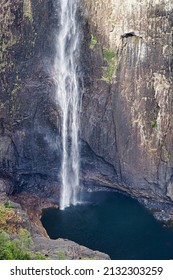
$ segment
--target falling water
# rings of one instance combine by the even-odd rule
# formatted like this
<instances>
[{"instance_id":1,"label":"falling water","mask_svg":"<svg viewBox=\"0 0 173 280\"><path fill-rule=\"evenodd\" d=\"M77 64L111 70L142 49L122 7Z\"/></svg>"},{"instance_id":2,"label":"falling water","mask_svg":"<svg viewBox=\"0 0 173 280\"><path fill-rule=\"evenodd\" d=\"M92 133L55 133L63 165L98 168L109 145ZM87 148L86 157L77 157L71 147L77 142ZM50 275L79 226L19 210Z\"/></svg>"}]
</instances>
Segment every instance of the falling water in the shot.
<instances>
[{"instance_id":1,"label":"falling water","mask_svg":"<svg viewBox=\"0 0 173 280\"><path fill-rule=\"evenodd\" d=\"M54 66L56 85L56 98L58 106L61 108L62 120L62 126L61 130L62 136L62 147L63 151L61 169L61 186L60 209L62 210L71 205L71 204L76 205L78 201L77 197L79 189L79 146L78 142L79 120L79 91L78 87L77 64L79 53L79 32L78 23L76 18L77 6L77 0L59 0L60 8L60 25L57 36L56 45L56 54Z\"/></svg>"}]
</instances>

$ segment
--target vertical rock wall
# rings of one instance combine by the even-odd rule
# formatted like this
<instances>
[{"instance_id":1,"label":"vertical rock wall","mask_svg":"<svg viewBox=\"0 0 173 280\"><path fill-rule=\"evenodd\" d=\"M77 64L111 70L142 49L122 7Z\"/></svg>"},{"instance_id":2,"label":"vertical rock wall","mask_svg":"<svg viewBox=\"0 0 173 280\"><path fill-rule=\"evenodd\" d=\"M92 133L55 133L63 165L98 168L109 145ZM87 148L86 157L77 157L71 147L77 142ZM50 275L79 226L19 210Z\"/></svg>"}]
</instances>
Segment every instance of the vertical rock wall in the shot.
<instances>
[{"instance_id":1,"label":"vertical rock wall","mask_svg":"<svg viewBox=\"0 0 173 280\"><path fill-rule=\"evenodd\" d=\"M119 175L120 180L130 187L128 191L137 194L147 195L160 199L164 198L173 200L172 182L173 178L173 120L172 116L173 80L173 43L172 39L173 25L173 2L166 0L121 0L94 1L90 0L85 2L87 9L86 17L88 17L91 40L95 37L95 44L89 51L91 60L90 67L91 71L90 80L83 99L82 132L82 137L98 155L113 164ZM105 67L110 67L110 62L104 57L104 50L115 53L114 68L111 81L105 82L104 72Z\"/></svg>"},{"instance_id":2,"label":"vertical rock wall","mask_svg":"<svg viewBox=\"0 0 173 280\"><path fill-rule=\"evenodd\" d=\"M84 92L83 97L81 123L81 138L88 143L94 153L112 165L119 182L124 183L128 192L138 195L142 195L162 199L173 200L173 175L172 98L173 94L172 77L173 41L172 37L173 27L173 0L83 0L78 15L84 33L81 52L81 64L78 70L84 70L84 90L81 82L81 93ZM49 184L49 180L58 182L61 156L61 138L59 134L61 115L54 101L54 85L52 77L51 67L55 53L54 30L58 28L58 16L59 10L58 1L50 0L1 0L0 26L2 33L0 44L0 175L15 179L17 187L21 188L27 184L32 188L42 186L44 191ZM90 159L97 172L100 167Z\"/></svg>"},{"instance_id":3,"label":"vertical rock wall","mask_svg":"<svg viewBox=\"0 0 173 280\"><path fill-rule=\"evenodd\" d=\"M60 148L61 142L58 134L59 118L59 114L54 101L54 84L52 80L51 66L55 52L54 35L54 29L58 29L58 7L54 6L55 2L51 0L47 1L43 0L2 0L0 4L0 27L1 31L0 52L0 68L1 72L0 79L0 176L6 176L13 179L17 189L21 189L28 185L31 189L43 187L43 189L50 188L49 180L58 180L61 152Z\"/></svg>"}]
</instances>

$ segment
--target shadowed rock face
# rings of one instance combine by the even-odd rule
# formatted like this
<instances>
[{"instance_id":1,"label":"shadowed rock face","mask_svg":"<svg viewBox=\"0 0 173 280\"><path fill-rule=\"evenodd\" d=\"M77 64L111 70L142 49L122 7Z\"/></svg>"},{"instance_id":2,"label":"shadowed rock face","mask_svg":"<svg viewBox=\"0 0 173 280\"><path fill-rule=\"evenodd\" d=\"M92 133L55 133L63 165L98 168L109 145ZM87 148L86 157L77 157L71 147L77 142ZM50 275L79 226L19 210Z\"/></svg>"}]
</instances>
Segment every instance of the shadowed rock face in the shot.
<instances>
[{"instance_id":1,"label":"shadowed rock face","mask_svg":"<svg viewBox=\"0 0 173 280\"><path fill-rule=\"evenodd\" d=\"M25 0L21 0L9 1L3 0L0 6L1 11L0 20L2 35L0 56L2 60L0 64L0 69L2 73L0 77L0 176L12 183L15 192L21 192L23 189L33 193L38 193L40 197L50 196L55 198L59 196L59 177L62 154L62 141L60 133L61 119L61 113L55 101L55 89L53 67L52 67L55 55L55 34L57 34L59 26L59 14L60 10L58 1L52 0L47 1ZM98 159L98 165L103 167L103 171L99 171L97 167L97 157L88 146L87 153L83 153L85 158L83 162L88 161L88 170L93 169L93 161L96 168L96 176L92 171L92 179L99 177L99 182L102 186L105 182L103 174L106 168L106 180L113 176L114 169L107 167L103 160ZM80 9L77 16L81 23L81 28L87 27L87 22L83 14ZM78 70L80 74L82 70L89 73L89 65L82 62ZM85 41L85 36L82 45L82 54L87 52L88 46ZM86 84L90 76L89 75L84 78ZM88 178L86 167L83 172ZM111 179L111 184L114 184L113 179Z\"/></svg>"},{"instance_id":2,"label":"shadowed rock face","mask_svg":"<svg viewBox=\"0 0 173 280\"><path fill-rule=\"evenodd\" d=\"M81 174L84 184L88 186L93 183L121 189L136 196L151 198L160 201L173 201L173 163L172 110L172 66L173 48L172 44L173 10L172 4L168 0L158 1L139 0L119 1L110 0L88 1L82 0L78 15L83 33L81 48L81 64L78 71L83 73L83 87L81 82L81 94L83 94L81 119L81 164L82 170ZM40 196L55 194L55 189L59 189L59 177L62 148L60 130L61 114L55 103L55 86L53 80L52 65L55 53L55 33L58 29L58 16L59 10L58 1L15 0L11 1L1 0L0 27L2 31L2 38L0 42L0 69L2 74L0 78L0 171L1 177L11 181L15 187L15 191L26 189L32 192L39 192Z\"/></svg>"},{"instance_id":3,"label":"shadowed rock face","mask_svg":"<svg viewBox=\"0 0 173 280\"><path fill-rule=\"evenodd\" d=\"M172 43L173 11L173 6L170 1L136 1L91 1L86 1L89 17L89 30L97 39L95 46L90 51L90 82L84 95L83 102L82 129L82 137L90 146L95 153L114 165L120 180L130 188L126 191L142 196L155 197L156 200L173 200L172 190L173 168L172 105L173 90L172 83L172 67L173 47ZM109 62L104 56L104 48L115 53L114 68L111 82L105 83L103 78L105 74L102 67L109 67Z\"/></svg>"},{"instance_id":4,"label":"shadowed rock face","mask_svg":"<svg viewBox=\"0 0 173 280\"><path fill-rule=\"evenodd\" d=\"M58 182L61 152L60 148L61 144L58 127L60 124L59 118L59 113L54 100L54 84L52 80L51 68L50 66L55 52L54 37L54 29L58 29L58 6L56 10L53 1L38 1L34 0L24 1L19 0L11 1L2 0L0 5L1 13L1 26L2 34L0 54L2 58L0 69L2 73L0 80L0 169L1 175L7 174L12 177L17 190L21 190L26 185L30 188L41 185L45 188L51 181Z\"/></svg>"}]
</instances>

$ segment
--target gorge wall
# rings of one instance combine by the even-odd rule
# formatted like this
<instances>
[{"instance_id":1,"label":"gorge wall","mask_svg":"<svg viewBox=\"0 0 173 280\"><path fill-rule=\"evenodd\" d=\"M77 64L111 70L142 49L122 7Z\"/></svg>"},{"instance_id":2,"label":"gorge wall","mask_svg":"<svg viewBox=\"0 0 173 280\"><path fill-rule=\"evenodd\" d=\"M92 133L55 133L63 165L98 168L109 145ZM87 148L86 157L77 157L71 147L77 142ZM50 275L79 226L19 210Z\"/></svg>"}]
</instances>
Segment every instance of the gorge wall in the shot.
<instances>
[{"instance_id":1,"label":"gorge wall","mask_svg":"<svg viewBox=\"0 0 173 280\"><path fill-rule=\"evenodd\" d=\"M102 157L114 166L120 181L126 184L128 192L135 194L153 198L157 200L173 200L173 139L172 135L173 123L172 114L173 80L173 41L172 37L173 27L173 2L165 0L133 0L119 1L115 0L95 1L85 1L88 12L89 28L91 36L90 47L90 78L84 98L83 103L82 128L82 137L90 146L96 154Z\"/></svg>"},{"instance_id":2,"label":"gorge wall","mask_svg":"<svg viewBox=\"0 0 173 280\"><path fill-rule=\"evenodd\" d=\"M173 42L172 38L173 26L173 2L166 0L98 0L80 0L79 18L82 30L81 35L82 45L79 72L83 73L83 84L81 81L82 106L81 115L81 161L82 173L85 183L92 180L102 185L120 188L136 196L141 196L169 202L173 201L173 175L172 98L173 94L172 77ZM53 79L52 66L55 53L55 41L54 32L59 26L58 16L59 10L58 1L50 0L2 0L0 6L0 25L2 32L0 44L0 69L1 73L0 82L0 173L3 180L10 181L16 192L24 189L50 195L59 187L59 175L62 152L62 145L60 132L61 114L55 103L55 85Z\"/></svg>"},{"instance_id":3,"label":"gorge wall","mask_svg":"<svg viewBox=\"0 0 173 280\"><path fill-rule=\"evenodd\" d=\"M56 36L59 29L60 11L60 4L58 0L14 0L3 0L0 5L1 12L0 27L2 31L2 35L0 43L0 68L1 72L0 81L0 176L1 178L0 191L7 190L8 193L26 191L39 194L42 197L55 197L59 196L60 184L60 177L62 154L62 139L61 130L62 116L61 109L58 105L55 97L56 89L53 66L56 52ZM90 176L92 181L96 179L99 183L106 179L107 184L116 185L116 175L114 175L114 168L106 163L103 159L97 157L86 143L82 141L82 163L86 181L90 183ZM82 43L82 52L85 58L90 49L85 41L85 36L83 36L83 29L87 30L87 20L81 8L77 15L80 22L80 27ZM84 71L88 71L85 81L89 80L89 66L87 62L85 66L82 59L78 69L79 76ZM111 177L111 182L108 181L106 177ZM82 93L82 81L80 81ZM88 33L88 43L90 37Z\"/></svg>"},{"instance_id":4,"label":"gorge wall","mask_svg":"<svg viewBox=\"0 0 173 280\"><path fill-rule=\"evenodd\" d=\"M55 103L54 96L55 89L50 73L51 67L49 67L53 61L53 57L55 53L54 35L53 30L58 28L58 11L52 1L22 0L9 1L3 0L0 5L1 13L1 21L0 21L2 33L0 45L1 64L0 65L1 74L0 89L0 148L0 170L2 178L11 179L16 191L20 190L25 187L29 189L38 188L44 191L47 185L47 190L51 192L49 185L53 186L57 184L58 171L60 167L60 137L58 131L58 124L59 114Z\"/></svg>"}]
</instances>

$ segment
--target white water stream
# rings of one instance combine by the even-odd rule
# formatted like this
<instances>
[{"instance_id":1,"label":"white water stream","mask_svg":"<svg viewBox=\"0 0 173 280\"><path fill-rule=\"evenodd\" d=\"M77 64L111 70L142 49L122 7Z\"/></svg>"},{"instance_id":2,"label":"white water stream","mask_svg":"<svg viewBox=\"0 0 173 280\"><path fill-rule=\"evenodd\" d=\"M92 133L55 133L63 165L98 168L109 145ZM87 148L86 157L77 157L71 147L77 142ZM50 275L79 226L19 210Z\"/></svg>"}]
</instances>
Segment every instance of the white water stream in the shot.
<instances>
[{"instance_id":1,"label":"white water stream","mask_svg":"<svg viewBox=\"0 0 173 280\"><path fill-rule=\"evenodd\" d=\"M60 15L60 25L57 36L56 43L56 55L54 63L54 67L56 84L56 100L61 109L62 119L61 129L62 139L62 148L61 181L61 188L60 209L62 210L71 205L76 205L78 201L77 197L79 189L79 145L78 141L79 125L79 89L77 71L79 52L80 47L79 44L79 30L76 17L77 7L77 0L59 0L60 6L59 17Z\"/></svg>"}]
</instances>

